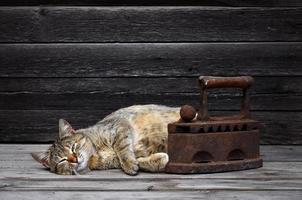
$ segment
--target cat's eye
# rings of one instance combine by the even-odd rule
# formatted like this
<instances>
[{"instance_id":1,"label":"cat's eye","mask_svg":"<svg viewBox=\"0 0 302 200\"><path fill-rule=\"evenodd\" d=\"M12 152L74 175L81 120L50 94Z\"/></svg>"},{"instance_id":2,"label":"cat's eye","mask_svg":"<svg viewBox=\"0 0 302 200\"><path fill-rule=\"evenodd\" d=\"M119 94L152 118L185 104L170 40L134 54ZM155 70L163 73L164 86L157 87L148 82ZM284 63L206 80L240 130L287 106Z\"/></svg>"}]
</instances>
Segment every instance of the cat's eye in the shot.
<instances>
[{"instance_id":1,"label":"cat's eye","mask_svg":"<svg viewBox=\"0 0 302 200\"><path fill-rule=\"evenodd\" d=\"M75 152L75 150L77 146L77 143L74 143L72 146L71 150L74 154Z\"/></svg>"},{"instance_id":2,"label":"cat's eye","mask_svg":"<svg viewBox=\"0 0 302 200\"><path fill-rule=\"evenodd\" d=\"M66 158L63 159L58 162L58 164L59 164L67 160Z\"/></svg>"}]
</instances>

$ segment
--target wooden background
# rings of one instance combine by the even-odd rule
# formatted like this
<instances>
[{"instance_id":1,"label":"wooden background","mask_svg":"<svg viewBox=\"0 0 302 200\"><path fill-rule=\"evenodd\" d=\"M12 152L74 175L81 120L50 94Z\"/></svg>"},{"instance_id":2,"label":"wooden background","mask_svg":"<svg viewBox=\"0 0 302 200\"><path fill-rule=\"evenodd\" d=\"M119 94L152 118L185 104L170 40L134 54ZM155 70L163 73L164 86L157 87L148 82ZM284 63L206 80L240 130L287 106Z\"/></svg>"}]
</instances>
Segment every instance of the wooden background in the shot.
<instances>
[{"instance_id":1,"label":"wooden background","mask_svg":"<svg viewBox=\"0 0 302 200\"><path fill-rule=\"evenodd\" d=\"M302 3L298 0L281 0L246 1L236 0L198 1L161 1L157 0L139 1L109 1L83 0L67 1L63 0L29 1L5 0L0 3L0 143L44 143L53 141L57 134L57 126L59 118L66 118L76 128L92 125L107 114L119 108L135 104L155 103L176 106L188 103L198 106L198 89L196 80L199 75L216 75L220 76L253 75L256 82L251 92L253 117L266 124L266 128L261 137L261 144L302 144ZM210 101L212 113L230 113L238 110L240 94L236 91L224 91L212 92Z\"/></svg>"}]
</instances>

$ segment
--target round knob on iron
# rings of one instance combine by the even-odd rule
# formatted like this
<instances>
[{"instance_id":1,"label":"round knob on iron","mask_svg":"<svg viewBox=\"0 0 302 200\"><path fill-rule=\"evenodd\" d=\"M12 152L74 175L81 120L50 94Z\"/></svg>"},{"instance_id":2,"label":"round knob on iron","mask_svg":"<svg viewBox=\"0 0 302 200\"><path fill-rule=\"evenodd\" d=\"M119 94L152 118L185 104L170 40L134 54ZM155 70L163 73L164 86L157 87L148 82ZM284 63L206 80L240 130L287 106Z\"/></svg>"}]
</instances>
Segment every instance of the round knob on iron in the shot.
<instances>
[{"instance_id":1,"label":"round knob on iron","mask_svg":"<svg viewBox=\"0 0 302 200\"><path fill-rule=\"evenodd\" d=\"M196 109L193 107L189 105L183 105L180 110L180 116L183 121L188 122L192 121L195 118L196 114Z\"/></svg>"}]
</instances>

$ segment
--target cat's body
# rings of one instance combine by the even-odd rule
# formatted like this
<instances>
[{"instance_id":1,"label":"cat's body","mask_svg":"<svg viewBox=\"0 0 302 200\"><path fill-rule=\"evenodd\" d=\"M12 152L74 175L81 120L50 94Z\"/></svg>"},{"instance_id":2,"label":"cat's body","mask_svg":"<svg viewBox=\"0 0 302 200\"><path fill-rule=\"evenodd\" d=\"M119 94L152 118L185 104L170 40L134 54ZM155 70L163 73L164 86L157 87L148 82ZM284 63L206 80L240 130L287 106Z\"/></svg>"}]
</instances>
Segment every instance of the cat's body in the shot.
<instances>
[{"instance_id":1,"label":"cat's body","mask_svg":"<svg viewBox=\"0 0 302 200\"><path fill-rule=\"evenodd\" d=\"M34 158L49 168L54 172L60 174L73 174L90 169L92 170L99 169L122 168L124 172L130 175L136 175L139 169L152 172L158 172L163 170L168 161L167 148L167 124L179 120L179 108L174 108L157 105L136 105L118 110L109 115L95 125L85 129L73 130L69 124L64 120L60 120L59 127L59 140L46 152L38 154L32 154Z\"/></svg>"}]
</instances>

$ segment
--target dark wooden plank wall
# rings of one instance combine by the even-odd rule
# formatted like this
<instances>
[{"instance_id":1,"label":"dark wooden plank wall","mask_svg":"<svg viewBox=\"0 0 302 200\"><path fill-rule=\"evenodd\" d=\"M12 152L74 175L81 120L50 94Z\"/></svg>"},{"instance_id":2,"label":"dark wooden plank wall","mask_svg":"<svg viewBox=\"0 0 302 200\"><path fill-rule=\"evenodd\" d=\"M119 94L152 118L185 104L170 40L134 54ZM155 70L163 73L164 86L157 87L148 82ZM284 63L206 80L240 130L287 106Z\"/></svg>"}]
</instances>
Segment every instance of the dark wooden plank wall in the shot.
<instances>
[{"instance_id":1,"label":"dark wooden plank wall","mask_svg":"<svg viewBox=\"0 0 302 200\"><path fill-rule=\"evenodd\" d=\"M253 1L220 0L216 1L150 1L80 1L45 1L31 0L26 2L14 0L0 2L0 18L0 142L18 143L47 142L54 140L57 130L57 122L59 118L66 118L77 128L91 125L114 110L134 104L156 103L176 106L188 103L198 106L198 88L195 79L200 75L220 75L224 76L253 75L257 81L251 93L253 116L265 123L266 127L261 138L262 144L302 144L302 67L302 1L279 1L275 0ZM210 106L213 113L232 113L238 110L240 97L238 90L224 91L213 91L210 101ZM124 5L136 5L130 7Z\"/></svg>"},{"instance_id":2,"label":"dark wooden plank wall","mask_svg":"<svg viewBox=\"0 0 302 200\"><path fill-rule=\"evenodd\" d=\"M198 6L248 6L253 7L257 6L268 7L277 7L281 6L284 7L297 6L301 6L302 2L299 0L164 0L166 1L160 0L147 0L149 1L144 0L140 1L134 0L25 0L27 1L21 0L1 0L0 5L5 6L26 6L49 5L81 5L110 6L176 6L174 5L183 6L193 6L191 5Z\"/></svg>"}]
</instances>

